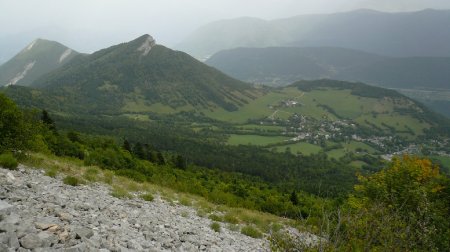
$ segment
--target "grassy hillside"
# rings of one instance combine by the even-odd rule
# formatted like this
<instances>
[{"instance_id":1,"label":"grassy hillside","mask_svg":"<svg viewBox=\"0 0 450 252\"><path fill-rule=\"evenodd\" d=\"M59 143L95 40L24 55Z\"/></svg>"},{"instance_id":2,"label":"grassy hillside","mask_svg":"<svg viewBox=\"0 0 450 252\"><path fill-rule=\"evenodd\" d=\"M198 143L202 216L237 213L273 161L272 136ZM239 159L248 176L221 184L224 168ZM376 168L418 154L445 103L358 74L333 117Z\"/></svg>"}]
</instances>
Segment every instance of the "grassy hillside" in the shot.
<instances>
[{"instance_id":1,"label":"grassy hillside","mask_svg":"<svg viewBox=\"0 0 450 252\"><path fill-rule=\"evenodd\" d=\"M430 111L422 105L394 91L357 83L326 80L318 81L301 81L284 88L275 89L258 98L234 112L218 111L204 114L214 119L232 124L234 128L225 130L229 135L226 143L232 145L250 145L259 146L275 152L289 152L295 154L307 155L325 153L329 158L338 160L350 158L347 162L356 167L364 166L371 162L366 155L374 157L395 153L421 153L421 149L428 146L437 152L445 149L447 139L450 132L448 120ZM441 139L435 136L436 131L444 135ZM436 146L432 141L439 141Z\"/></svg>"},{"instance_id":2,"label":"grassy hillside","mask_svg":"<svg viewBox=\"0 0 450 252\"><path fill-rule=\"evenodd\" d=\"M274 120L281 119L287 119L295 114L308 116L315 119L320 120L325 118L333 121L345 119L364 122L367 119L372 122L392 124L390 123L399 123L398 128L404 128L409 125L418 130L414 132L421 135L423 128L427 128L431 125L420 118L425 116L423 107L394 91L373 87L362 84L353 84L345 82L329 81L323 81L299 82L288 87L274 90L242 107L239 111L231 112L223 111L220 113L214 112L207 115L219 120L243 123L253 120L263 120L269 118ZM407 109L411 111L411 114L401 113L401 109ZM290 105L283 104L289 101L296 104Z\"/></svg>"},{"instance_id":3,"label":"grassy hillside","mask_svg":"<svg viewBox=\"0 0 450 252\"><path fill-rule=\"evenodd\" d=\"M79 53L57 42L40 39L37 39L30 44L10 60L0 66L0 86L9 85L16 85L29 86L34 81L44 75L62 66L79 54Z\"/></svg>"}]
</instances>

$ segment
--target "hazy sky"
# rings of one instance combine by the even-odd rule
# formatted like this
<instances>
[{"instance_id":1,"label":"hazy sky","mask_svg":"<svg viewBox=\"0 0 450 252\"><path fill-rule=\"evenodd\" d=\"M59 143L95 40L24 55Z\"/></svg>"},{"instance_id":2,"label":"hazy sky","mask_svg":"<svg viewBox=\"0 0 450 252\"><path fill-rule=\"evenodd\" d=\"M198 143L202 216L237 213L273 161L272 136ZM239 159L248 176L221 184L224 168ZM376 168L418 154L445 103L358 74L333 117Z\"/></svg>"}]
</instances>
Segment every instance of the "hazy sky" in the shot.
<instances>
[{"instance_id":1,"label":"hazy sky","mask_svg":"<svg viewBox=\"0 0 450 252\"><path fill-rule=\"evenodd\" d=\"M6 39L13 36L21 36L25 38L40 37L56 40L82 51L87 52L120 42L130 40L142 34L147 33L153 35L159 43L170 46L179 42L188 34L197 28L209 22L219 19L247 16L272 19L312 13L326 13L363 8L369 8L387 11L405 11L429 8L450 9L450 0L0 0L0 39Z\"/></svg>"}]
</instances>

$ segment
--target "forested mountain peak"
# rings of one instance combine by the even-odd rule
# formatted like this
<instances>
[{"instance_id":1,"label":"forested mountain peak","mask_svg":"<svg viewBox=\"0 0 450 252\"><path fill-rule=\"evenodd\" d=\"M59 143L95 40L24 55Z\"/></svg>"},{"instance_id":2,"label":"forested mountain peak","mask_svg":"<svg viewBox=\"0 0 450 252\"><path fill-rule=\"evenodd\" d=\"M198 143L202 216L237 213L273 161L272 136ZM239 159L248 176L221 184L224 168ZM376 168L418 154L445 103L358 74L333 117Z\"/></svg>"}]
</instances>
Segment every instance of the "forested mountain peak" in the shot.
<instances>
[{"instance_id":1,"label":"forested mountain peak","mask_svg":"<svg viewBox=\"0 0 450 252\"><path fill-rule=\"evenodd\" d=\"M219 71L200 62L185 53L172 50L156 43L153 37L147 34L126 43L122 43L96 52L90 55L82 55L60 69L46 75L34 82L33 86L43 88L49 92L78 97L82 100L92 99L92 101L85 103L93 106L91 111L123 111L132 112L153 110L153 105L162 106L170 110L178 110L182 108L189 111L197 109L211 109L211 107L218 107L228 110L235 110L250 98L246 91L253 90L252 86L227 76ZM65 101L65 105L71 102Z\"/></svg>"}]
</instances>

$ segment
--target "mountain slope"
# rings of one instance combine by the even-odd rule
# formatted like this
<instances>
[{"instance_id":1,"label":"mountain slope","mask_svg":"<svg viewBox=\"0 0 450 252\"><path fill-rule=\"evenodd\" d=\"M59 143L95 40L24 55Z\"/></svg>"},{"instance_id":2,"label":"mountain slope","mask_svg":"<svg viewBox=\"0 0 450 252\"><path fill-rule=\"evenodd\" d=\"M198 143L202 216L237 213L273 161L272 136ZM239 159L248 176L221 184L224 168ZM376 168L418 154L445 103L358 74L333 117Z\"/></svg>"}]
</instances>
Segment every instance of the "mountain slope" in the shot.
<instances>
[{"instance_id":1,"label":"mountain slope","mask_svg":"<svg viewBox=\"0 0 450 252\"><path fill-rule=\"evenodd\" d=\"M77 110L87 110L94 113L112 113L152 111L163 109L168 110L183 110L208 109L219 107L229 111L235 110L253 96L248 93L254 90L250 85L231 78L211 67L207 66L184 53L173 51L161 45L157 45L151 36L145 35L132 41L101 50L90 55L78 57L60 69L46 75L34 82L33 86L41 88L43 92L60 97L61 106L71 106Z\"/></svg>"},{"instance_id":2,"label":"mountain slope","mask_svg":"<svg viewBox=\"0 0 450 252\"><path fill-rule=\"evenodd\" d=\"M268 21L256 19L244 18L218 21L207 25L197 30L176 47L179 49L185 51L198 58L205 58L219 51L239 47L295 46L310 47L326 46L331 47L341 47L365 51L381 55L407 57L416 56L450 56L450 31L447 27L450 22L450 11L444 10L425 10L416 12L400 13L385 13L368 10L357 10L349 12L331 14L305 15L282 19Z\"/></svg>"},{"instance_id":3,"label":"mountain slope","mask_svg":"<svg viewBox=\"0 0 450 252\"><path fill-rule=\"evenodd\" d=\"M0 86L9 85L17 85L28 86L35 80L43 75L48 73L62 66L67 63L79 53L57 42L40 39L35 40L14 57L7 62L0 66Z\"/></svg>"}]
</instances>

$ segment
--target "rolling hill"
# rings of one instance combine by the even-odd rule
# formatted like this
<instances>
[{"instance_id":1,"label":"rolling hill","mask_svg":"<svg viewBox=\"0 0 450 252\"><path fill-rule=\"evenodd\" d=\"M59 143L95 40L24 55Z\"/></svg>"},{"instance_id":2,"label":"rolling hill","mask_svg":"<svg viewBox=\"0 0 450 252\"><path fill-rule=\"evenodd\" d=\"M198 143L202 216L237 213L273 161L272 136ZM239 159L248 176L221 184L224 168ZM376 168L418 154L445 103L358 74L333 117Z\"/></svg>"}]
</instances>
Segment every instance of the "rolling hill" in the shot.
<instances>
[{"instance_id":1,"label":"rolling hill","mask_svg":"<svg viewBox=\"0 0 450 252\"><path fill-rule=\"evenodd\" d=\"M273 46L306 47L340 47L364 51L381 55L400 57L427 56L439 57L444 56L450 56L450 31L447 27L450 22L450 10L435 10L429 9L415 12L395 13L386 13L364 9L342 13L311 15L305 15L268 21L255 18L242 18L218 21L205 25L190 35L175 48L186 52L200 59L205 59L217 52L222 50L240 47L264 47Z\"/></svg>"},{"instance_id":2,"label":"rolling hill","mask_svg":"<svg viewBox=\"0 0 450 252\"><path fill-rule=\"evenodd\" d=\"M9 85L16 85L29 86L34 80L62 66L67 63L79 54L79 53L57 42L40 39L36 39L11 59L2 65L0 67L0 86Z\"/></svg>"},{"instance_id":3,"label":"rolling hill","mask_svg":"<svg viewBox=\"0 0 450 252\"><path fill-rule=\"evenodd\" d=\"M271 86L285 86L299 80L310 80L326 78L341 80L362 82L382 87L395 89L406 95L423 103L435 110L450 117L450 57L413 57L399 58L382 56L343 48L315 47L270 47L268 48L239 48L221 51L212 56L206 63L237 79L248 82L265 84Z\"/></svg>"}]
</instances>

